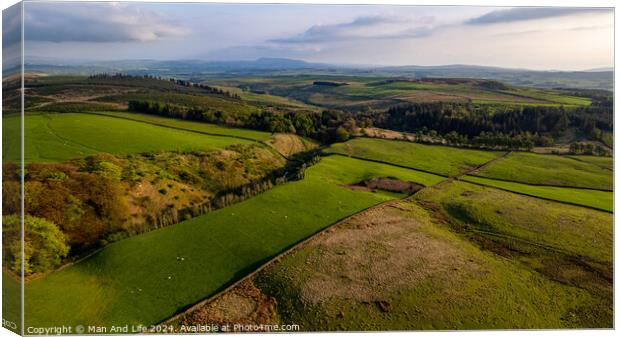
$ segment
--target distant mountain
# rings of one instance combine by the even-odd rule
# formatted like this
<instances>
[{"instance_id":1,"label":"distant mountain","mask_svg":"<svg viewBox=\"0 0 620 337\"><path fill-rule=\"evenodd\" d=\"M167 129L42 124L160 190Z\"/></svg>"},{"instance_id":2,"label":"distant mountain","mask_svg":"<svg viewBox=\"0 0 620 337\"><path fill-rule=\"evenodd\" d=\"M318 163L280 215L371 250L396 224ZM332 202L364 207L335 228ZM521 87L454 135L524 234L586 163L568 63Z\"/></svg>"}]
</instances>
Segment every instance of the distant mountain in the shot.
<instances>
[{"instance_id":1,"label":"distant mountain","mask_svg":"<svg viewBox=\"0 0 620 337\"><path fill-rule=\"evenodd\" d=\"M280 70L303 69L318 69L331 67L328 64L310 63L302 60L298 60L282 58L260 58L255 60L229 61L210 61L201 63L203 69L216 70L238 71L247 70Z\"/></svg>"},{"instance_id":2,"label":"distant mountain","mask_svg":"<svg viewBox=\"0 0 620 337\"><path fill-rule=\"evenodd\" d=\"M606 68L599 68L586 71L541 71L460 64L436 66L368 66L338 65L308 62L301 60L282 58L259 58L255 60L214 61L192 60L127 60L94 62L90 61L75 61L71 62L57 60L27 59L26 70L60 73L88 74L102 72L122 72L137 75L146 74L175 77L194 77L203 75L226 74L239 76L250 75L263 76L308 74L317 75L364 76L422 78L426 77L457 78L478 78L496 80L515 85L548 88L574 88L611 90L613 86L613 72Z\"/></svg>"},{"instance_id":3,"label":"distant mountain","mask_svg":"<svg viewBox=\"0 0 620 337\"><path fill-rule=\"evenodd\" d=\"M286 68L308 68L325 67L329 65L317 63L311 63L301 60L297 60L282 58L260 58L255 61L251 64L256 67L260 67L277 69Z\"/></svg>"}]
</instances>

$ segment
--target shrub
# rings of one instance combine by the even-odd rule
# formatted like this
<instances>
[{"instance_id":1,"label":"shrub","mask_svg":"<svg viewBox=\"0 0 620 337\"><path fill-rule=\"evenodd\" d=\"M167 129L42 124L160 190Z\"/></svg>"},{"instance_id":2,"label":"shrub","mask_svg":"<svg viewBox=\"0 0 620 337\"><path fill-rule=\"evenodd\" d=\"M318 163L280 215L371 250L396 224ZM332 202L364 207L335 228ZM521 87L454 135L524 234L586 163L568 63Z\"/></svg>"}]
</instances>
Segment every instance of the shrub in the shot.
<instances>
[{"instance_id":1,"label":"shrub","mask_svg":"<svg viewBox=\"0 0 620 337\"><path fill-rule=\"evenodd\" d=\"M348 140L350 136L349 132L344 128L342 127L338 127L336 130L336 141L341 142Z\"/></svg>"},{"instance_id":2,"label":"shrub","mask_svg":"<svg viewBox=\"0 0 620 337\"><path fill-rule=\"evenodd\" d=\"M55 224L42 218L27 215L24 220L24 230L25 234L24 243L24 274L29 275L33 273L50 271L61 264L63 258L68 254L69 250L65 236ZM20 217L16 215L3 216L3 259L10 269L16 272L21 272L21 226Z\"/></svg>"}]
</instances>

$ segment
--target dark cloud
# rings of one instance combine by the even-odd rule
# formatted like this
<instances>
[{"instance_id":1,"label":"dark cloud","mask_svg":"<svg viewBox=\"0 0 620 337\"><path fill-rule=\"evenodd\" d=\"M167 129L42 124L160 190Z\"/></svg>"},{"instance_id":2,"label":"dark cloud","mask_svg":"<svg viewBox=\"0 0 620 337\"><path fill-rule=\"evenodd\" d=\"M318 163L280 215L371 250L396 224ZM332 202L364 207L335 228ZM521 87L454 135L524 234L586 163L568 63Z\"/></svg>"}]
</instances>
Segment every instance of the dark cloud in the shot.
<instances>
[{"instance_id":1,"label":"dark cloud","mask_svg":"<svg viewBox=\"0 0 620 337\"><path fill-rule=\"evenodd\" d=\"M610 13L612 9L606 8L581 8L559 7L529 7L527 8L513 8L509 9L495 10L483 15L466 21L467 24L478 25L510 22L530 20L564 16L591 13Z\"/></svg>"},{"instance_id":2,"label":"dark cloud","mask_svg":"<svg viewBox=\"0 0 620 337\"><path fill-rule=\"evenodd\" d=\"M145 10L130 5L114 3L28 3L25 8L25 40L37 41L62 42L68 41L79 42L114 42L151 41L163 38L183 35L187 33L187 29L169 22L152 11Z\"/></svg>"},{"instance_id":3,"label":"dark cloud","mask_svg":"<svg viewBox=\"0 0 620 337\"><path fill-rule=\"evenodd\" d=\"M5 47L19 42L21 39L21 3L18 3L2 11L3 22L2 23L3 45Z\"/></svg>"},{"instance_id":4,"label":"dark cloud","mask_svg":"<svg viewBox=\"0 0 620 337\"><path fill-rule=\"evenodd\" d=\"M389 39L408 38L425 36L430 33L431 28L426 26L421 27L407 28L386 33L381 32L381 26L390 25L404 25L411 24L411 21L396 17L378 16L365 16L357 18L351 22L326 25L315 25L298 35L286 38L273 39L268 42L291 44L317 43L347 40L372 39ZM433 21L433 18L428 18L419 19L420 23L427 24ZM364 29L366 28L374 30L370 32L359 32L359 29Z\"/></svg>"},{"instance_id":5,"label":"dark cloud","mask_svg":"<svg viewBox=\"0 0 620 337\"><path fill-rule=\"evenodd\" d=\"M2 32L3 36L2 41L2 68L5 76L12 72L19 71L21 70L22 51L21 38L21 7L22 3L18 3L2 11Z\"/></svg>"}]
</instances>

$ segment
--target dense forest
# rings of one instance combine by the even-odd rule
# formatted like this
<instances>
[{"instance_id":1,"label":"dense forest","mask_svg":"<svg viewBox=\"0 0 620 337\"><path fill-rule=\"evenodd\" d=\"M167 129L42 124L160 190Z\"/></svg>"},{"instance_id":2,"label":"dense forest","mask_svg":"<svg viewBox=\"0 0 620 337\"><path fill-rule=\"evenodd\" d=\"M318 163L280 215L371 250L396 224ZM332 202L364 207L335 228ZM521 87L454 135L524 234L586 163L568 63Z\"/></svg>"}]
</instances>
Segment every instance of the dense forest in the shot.
<instances>
[{"instance_id":1,"label":"dense forest","mask_svg":"<svg viewBox=\"0 0 620 337\"><path fill-rule=\"evenodd\" d=\"M236 126L278 133L292 133L313 138L325 143L347 140L356 125L355 115L335 110L325 110L321 113L305 113L293 112L265 111L258 113L232 115L229 113L221 111L194 107L190 108L178 105L164 104L153 101L141 101L133 100L128 103L129 110L142 113L151 114L175 118Z\"/></svg>"},{"instance_id":2,"label":"dense forest","mask_svg":"<svg viewBox=\"0 0 620 337\"><path fill-rule=\"evenodd\" d=\"M387 112L370 114L363 117L366 122L384 128L398 131L415 132L433 130L442 135L450 135L452 139L460 139L462 143L470 142L476 144L510 146L512 142L516 148L530 148L534 146L546 146L553 145L555 139L569 129L575 129L582 133L588 140L602 140L605 132L613 132L613 107L607 99L595 102L591 106L567 109L563 107L545 106L529 106L508 108L503 111L490 112L486 106L475 107L471 104L443 103L433 103L409 104L390 108ZM523 139L528 139L527 143L523 143Z\"/></svg>"}]
</instances>

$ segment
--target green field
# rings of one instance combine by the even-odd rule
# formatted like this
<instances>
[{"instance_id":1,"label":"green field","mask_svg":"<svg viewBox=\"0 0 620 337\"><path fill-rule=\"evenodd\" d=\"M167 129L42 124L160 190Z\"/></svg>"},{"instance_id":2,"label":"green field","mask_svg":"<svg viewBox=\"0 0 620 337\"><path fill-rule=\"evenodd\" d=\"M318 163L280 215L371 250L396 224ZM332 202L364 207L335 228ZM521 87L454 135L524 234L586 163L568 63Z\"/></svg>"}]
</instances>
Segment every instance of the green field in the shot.
<instances>
[{"instance_id":1,"label":"green field","mask_svg":"<svg viewBox=\"0 0 620 337\"><path fill-rule=\"evenodd\" d=\"M613 171L614 162L613 161L613 157L604 157L584 155L574 155L576 156L571 156L569 157L583 162L584 162L599 166L600 167L608 170Z\"/></svg>"},{"instance_id":2,"label":"green field","mask_svg":"<svg viewBox=\"0 0 620 337\"><path fill-rule=\"evenodd\" d=\"M248 129L235 128L200 122L177 119L145 114L130 112L97 112L93 114L129 119L169 127L204 133L212 135L217 135L229 137L235 137L258 141L265 140L270 137L271 133L267 132Z\"/></svg>"},{"instance_id":3,"label":"green field","mask_svg":"<svg viewBox=\"0 0 620 337\"><path fill-rule=\"evenodd\" d=\"M14 277L3 270L2 275L2 313L3 319L16 323L17 327L17 331L10 329L16 333L19 333L21 318L21 286L19 280ZM8 329L9 327L5 325L4 327Z\"/></svg>"},{"instance_id":4,"label":"green field","mask_svg":"<svg viewBox=\"0 0 620 337\"><path fill-rule=\"evenodd\" d=\"M369 106L380 109L406 102L466 102L470 100L473 104L511 106L556 106L575 107L591 105L591 99L571 95L563 91L505 85L497 82L475 79L447 79L431 78L416 80L401 80L385 77L322 75L277 76L269 77L208 78L208 82L229 87L235 86L280 96L314 105L349 110L358 110L362 107ZM325 81L343 84L338 86L315 85L313 81Z\"/></svg>"},{"instance_id":5,"label":"green field","mask_svg":"<svg viewBox=\"0 0 620 337\"><path fill-rule=\"evenodd\" d=\"M355 219L286 257L276 264L259 273L254 282L262 292L276 299L279 318L284 323L296 323L305 331L428 330L565 328L572 327L609 327L613 324L607 302L580 288L556 282L535 271L525 268L515 260L501 257L481 248L436 220L432 214L414 202L399 202L398 207L383 209L378 213ZM376 304L380 301L390 304L388 310L382 309ZM607 234L611 228L610 219L605 219ZM458 192L447 188L446 193ZM368 226L368 222L379 225Z\"/></svg>"},{"instance_id":6,"label":"green field","mask_svg":"<svg viewBox=\"0 0 620 337\"><path fill-rule=\"evenodd\" d=\"M252 141L232 137L214 136L169 128L124 119L107 117L99 115L66 113L68 114L50 114L30 115L25 117L25 162L48 162L61 161L78 157L82 157L101 152L106 152L114 154L123 154L167 150L187 151L192 150L207 150L224 148L232 144L247 143ZM6 117L2 120L5 125L4 130L10 131L3 134L3 161L20 161L19 147L14 145L18 138L20 117Z\"/></svg>"},{"instance_id":7,"label":"green field","mask_svg":"<svg viewBox=\"0 0 620 337\"><path fill-rule=\"evenodd\" d=\"M510 87L503 90L497 90L485 87L474 81L464 81L460 84L424 82L396 81L380 82L381 81L362 84L357 82L347 86L338 87L337 91L352 95L372 97L396 97L406 100L430 100L437 95L441 95L443 101L460 101L470 99L475 103L486 104L535 105L561 105L572 106L589 105L591 101L587 98L572 96L556 91L531 88Z\"/></svg>"},{"instance_id":8,"label":"green field","mask_svg":"<svg viewBox=\"0 0 620 337\"><path fill-rule=\"evenodd\" d=\"M566 187L542 186L530 185L514 182L489 179L473 176L462 176L462 180L499 188L506 190L533 196L590 207L611 212L613 211L613 192L583 189L578 189Z\"/></svg>"},{"instance_id":9,"label":"green field","mask_svg":"<svg viewBox=\"0 0 620 337\"><path fill-rule=\"evenodd\" d=\"M519 152L515 152L502 159L495 162L486 167L477 174L479 176L525 183L589 188L609 190L613 190L613 176L612 172L599 166L557 155L547 155Z\"/></svg>"},{"instance_id":10,"label":"green field","mask_svg":"<svg viewBox=\"0 0 620 337\"><path fill-rule=\"evenodd\" d=\"M68 257L52 252L46 268L34 270L25 286L25 326L88 325L100 326L157 324L224 289L299 242L336 223L341 223L257 274L251 281L274 303L280 323L301 324L302 331L337 330L564 328L613 326L613 158L581 155L547 155L524 152L489 151L393 140L359 136L340 143L329 143L369 125L406 129L439 140L423 127L426 112L450 119L450 128L469 134L478 129L505 130L523 124L520 116L567 116L572 124L568 131L541 125L539 136L554 137L556 148L566 148L568 143L586 137L585 128L573 123L589 112L607 141L612 138L607 118L608 94L517 87L483 79L340 76L320 74L291 76L276 72L271 76L184 74L180 78L208 86L139 76L29 76L26 83L31 96L25 119L25 160L28 165L26 203L29 214L56 223L71 246ZM20 116L3 116L3 162L19 162ZM412 196L363 186L365 181L384 176L426 186ZM307 135L313 140L291 133L272 133L179 119L185 117ZM20 286L7 267L3 272L4 292L17 292ZM19 169L9 164L7 192L17 191ZM391 190L416 187L388 179L372 182ZM44 273L90 252L94 254L51 273ZM19 198L9 198L5 208L17 213ZM9 311L20 304L7 295L2 305ZM566 110L555 109L521 110L526 106L564 106ZM413 106L402 111L389 107L434 102L443 104ZM178 118L127 112L128 107ZM19 85L8 102L18 107ZM312 113L311 118L292 118L294 113ZM135 99L149 104L127 104ZM496 148L512 142L499 140Z\"/></svg>"},{"instance_id":11,"label":"green field","mask_svg":"<svg viewBox=\"0 0 620 337\"><path fill-rule=\"evenodd\" d=\"M491 188L474 185L463 182L451 182L440 187L424 189L414 197L419 200L429 201L439 204L450 215L462 221L473 225L476 230L498 234L549 247L576 256L585 256L592 260L611 265L613 257L613 215L599 211L537 199Z\"/></svg>"},{"instance_id":12,"label":"green field","mask_svg":"<svg viewBox=\"0 0 620 337\"><path fill-rule=\"evenodd\" d=\"M309 105L299 101L280 96L276 96L268 94L261 94L243 90L236 87L224 86L216 86L225 91L239 95L243 100L249 103L261 106L280 106L298 110L311 111L318 111L317 107Z\"/></svg>"},{"instance_id":13,"label":"green field","mask_svg":"<svg viewBox=\"0 0 620 337\"><path fill-rule=\"evenodd\" d=\"M365 138L356 138L343 143L334 144L325 151L329 153L337 153L350 156L385 162L444 175L455 175L465 170L484 164L502 154L501 152L495 152L461 149L449 147L379 139Z\"/></svg>"},{"instance_id":14,"label":"green field","mask_svg":"<svg viewBox=\"0 0 620 337\"><path fill-rule=\"evenodd\" d=\"M305 179L282 185L251 199L175 225L110 244L102 251L82 262L27 284L25 309L28 326L45 326L57 323L107 325L117 323L155 323L168 317L185 306L209 296L227 284L243 276L292 244L343 218L375 204L401 196L396 194L363 192L340 186L375 177L389 176L428 185L442 181L442 177L400 168L342 157L328 157L306 171Z\"/></svg>"},{"instance_id":15,"label":"green field","mask_svg":"<svg viewBox=\"0 0 620 337\"><path fill-rule=\"evenodd\" d=\"M590 105L591 101L589 98L568 95L560 91L552 90L544 90L535 88L521 87L514 87L509 90L501 91L500 92L516 96L532 98L554 103L561 104L567 106L585 106Z\"/></svg>"}]
</instances>

